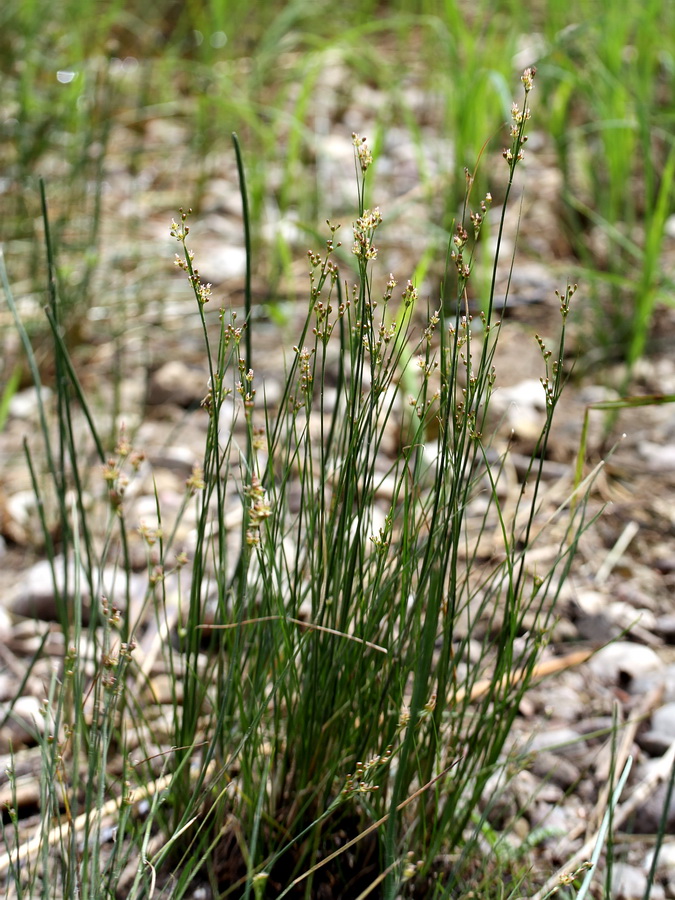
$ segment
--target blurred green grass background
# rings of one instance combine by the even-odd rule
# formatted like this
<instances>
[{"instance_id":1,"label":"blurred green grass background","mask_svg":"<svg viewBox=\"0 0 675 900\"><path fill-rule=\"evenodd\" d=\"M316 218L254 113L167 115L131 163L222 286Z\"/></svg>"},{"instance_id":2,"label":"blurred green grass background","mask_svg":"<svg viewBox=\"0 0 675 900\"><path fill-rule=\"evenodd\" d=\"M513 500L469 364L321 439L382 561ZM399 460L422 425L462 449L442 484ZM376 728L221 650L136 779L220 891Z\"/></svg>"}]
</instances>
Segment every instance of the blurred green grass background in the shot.
<instances>
[{"instance_id":1,"label":"blurred green grass background","mask_svg":"<svg viewBox=\"0 0 675 900\"><path fill-rule=\"evenodd\" d=\"M183 203L199 213L215 177L234 179L230 134L236 130L245 148L258 269L272 297L288 275L297 249L288 234L314 230L336 206L317 152L317 133L326 135L337 122L347 143L355 111L365 108L376 150L403 132L415 148L419 184L428 199L430 246L440 256L465 192L464 166L473 171L489 135L491 151L501 149L515 78L525 65L538 66L535 130L549 142L561 180L559 218L564 250L593 303L587 314L591 362L623 357L631 365L644 353L657 310L672 299L672 274L668 262L668 222L673 210L673 72L675 68L675 5L665 0L608 4L592 0L481 0L421 0L261 3L214 0L133 2L6 0L0 14L0 51L3 61L0 136L2 236L15 280L38 301L43 289L37 175L46 178L59 254L62 302L77 315L101 299L96 274L115 235L143 245L142 219ZM150 198L120 224L114 220L120 171L130 179L132 195ZM489 164L478 169L479 190L490 188ZM143 283L142 271L127 262L128 274ZM435 147L428 147L431 132L440 137ZM536 199L537 182L527 188Z\"/></svg>"}]
</instances>

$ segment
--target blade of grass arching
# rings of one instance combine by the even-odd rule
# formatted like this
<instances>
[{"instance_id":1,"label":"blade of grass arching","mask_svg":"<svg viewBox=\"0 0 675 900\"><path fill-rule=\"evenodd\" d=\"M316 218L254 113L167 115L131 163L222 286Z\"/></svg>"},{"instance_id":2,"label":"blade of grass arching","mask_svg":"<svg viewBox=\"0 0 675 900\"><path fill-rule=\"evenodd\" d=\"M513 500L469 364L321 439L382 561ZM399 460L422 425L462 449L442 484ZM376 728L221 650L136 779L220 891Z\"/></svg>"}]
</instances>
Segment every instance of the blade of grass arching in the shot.
<instances>
[{"instance_id":1,"label":"blade of grass arching","mask_svg":"<svg viewBox=\"0 0 675 900\"><path fill-rule=\"evenodd\" d=\"M54 342L54 356L57 369L57 417L59 436L59 451L61 471L56 489L59 495L67 490L67 459L70 463L70 471L77 500L80 518L84 526L83 537L87 565L83 570L86 575L92 597L96 596L96 586L93 581L94 571L94 551L91 534L86 524L85 492L80 469L83 455L80 449L80 436L76 434L72 413L71 386L75 387L91 430L102 463L105 455L81 388L77 379L67 350L61 336L55 300L54 305L46 308L46 315L51 328ZM74 540L69 524L69 520L62 520L64 547L64 593L68 595L68 545ZM92 609L92 621L97 619L97 610ZM45 229L49 221L45 218ZM69 379L72 373L74 381ZM47 215L45 204L44 215Z\"/></svg>"},{"instance_id":2,"label":"blade of grass arching","mask_svg":"<svg viewBox=\"0 0 675 900\"><path fill-rule=\"evenodd\" d=\"M70 384L74 390L79 404L89 426L90 431L100 462L105 462L106 455L85 395L74 368L67 349L65 345L59 324L51 309L47 308L46 315L55 344L56 356L59 360L63 370L62 378L64 382Z\"/></svg>"},{"instance_id":3,"label":"blade of grass arching","mask_svg":"<svg viewBox=\"0 0 675 900\"><path fill-rule=\"evenodd\" d=\"M52 452L42 391L42 383L37 363L30 339L19 315L10 285L6 268L2 247L0 247L0 278L2 282L6 300L27 359L28 366L36 393L40 426L45 443L45 450L49 472L55 484L57 483L56 468ZM59 502L63 504L63 498L58 497Z\"/></svg>"},{"instance_id":4,"label":"blade of grass arching","mask_svg":"<svg viewBox=\"0 0 675 900\"><path fill-rule=\"evenodd\" d=\"M43 226L45 233L45 246L47 261L49 306L56 320L58 321L57 287L56 268L47 203L45 183L43 178L39 178L39 184Z\"/></svg>"},{"instance_id":5,"label":"blade of grass arching","mask_svg":"<svg viewBox=\"0 0 675 900\"><path fill-rule=\"evenodd\" d=\"M51 447L51 441L41 400L39 371L28 339L22 339L27 354L38 398L39 411L46 453L60 513L61 537L63 544L63 596L68 596L69 586L68 550L71 538L68 513L65 504L67 485L67 458L69 458L75 483L75 491L83 523L86 519L79 467L79 457L72 419L66 360L68 356L59 334L61 327L59 310L55 260L44 180L40 179L40 194L47 266L49 304L46 311L50 325L54 324L54 361L56 369L58 441L58 468ZM84 534L88 565L86 570L91 596L95 596L95 586L93 582L93 550L89 533L86 528ZM69 626L67 620L62 620L62 625L67 643ZM11 290L7 296L12 307ZM15 321L19 327L18 316L14 315ZM9 285L5 285L6 293Z\"/></svg>"},{"instance_id":6,"label":"blade of grass arching","mask_svg":"<svg viewBox=\"0 0 675 900\"><path fill-rule=\"evenodd\" d=\"M666 165L662 173L656 204L653 210L648 210L644 250L642 256L642 266L641 275L635 295L635 308L632 333L628 357L628 378L634 364L643 354L651 323L656 302L659 279L659 267L662 247L665 234L665 225L672 208L673 190L673 182L675 174L675 144L670 151Z\"/></svg>"},{"instance_id":7,"label":"blade of grass arching","mask_svg":"<svg viewBox=\"0 0 675 900\"><path fill-rule=\"evenodd\" d=\"M251 315L252 299L251 287L252 271L252 256L250 222L248 196L243 159L237 134L233 132L232 139L235 152L239 181L239 187L242 205L246 263L245 280L245 311L246 333L245 337L246 353L246 365L247 369L253 368Z\"/></svg>"},{"instance_id":8,"label":"blade of grass arching","mask_svg":"<svg viewBox=\"0 0 675 900\"><path fill-rule=\"evenodd\" d=\"M236 133L232 133L232 139L235 150L243 215L246 262L245 291L245 311L246 327L245 342L246 350L245 371L253 371L251 303L252 304L251 288L252 256L248 197L242 153ZM246 599L248 575L251 558L251 548L247 540L247 533L249 525L249 505L244 502L241 530L241 549L234 576L234 583L236 587L236 602L239 615L243 615ZM246 449L244 457L242 488L245 493L250 484L255 473L255 461L253 449L253 436L250 418L246 415ZM238 631L234 640L238 643L240 635ZM219 501L219 510L223 510L223 505ZM221 538L225 539L223 531Z\"/></svg>"},{"instance_id":9,"label":"blade of grass arching","mask_svg":"<svg viewBox=\"0 0 675 900\"><path fill-rule=\"evenodd\" d=\"M621 248L638 266L641 262L642 258L642 250L629 236L625 235L617 225L600 212L590 206L574 195L565 195L565 201L577 211L587 218L609 238L616 246ZM622 277L616 273L612 273L615 279Z\"/></svg>"},{"instance_id":10,"label":"blade of grass arching","mask_svg":"<svg viewBox=\"0 0 675 900\"><path fill-rule=\"evenodd\" d=\"M31 676L34 667L37 662L42 656L42 652L47 641L50 635L50 631L45 631L36 650L26 665L26 668L21 681L12 698L8 701L4 717L0 719L0 731L2 731L9 720L12 716L12 711L18 699L24 696L24 690Z\"/></svg>"},{"instance_id":11,"label":"blade of grass arching","mask_svg":"<svg viewBox=\"0 0 675 900\"><path fill-rule=\"evenodd\" d=\"M612 414L612 423L620 410L648 406L657 406L675 402L675 394L653 394L641 396L619 398L611 400L601 401L588 405L585 410L579 449L576 462L575 471L574 489L577 490L582 480L586 457L590 412L595 411L606 411Z\"/></svg>"},{"instance_id":12,"label":"blade of grass arching","mask_svg":"<svg viewBox=\"0 0 675 900\"><path fill-rule=\"evenodd\" d=\"M58 302L56 268L44 179L40 178L39 185L45 248L47 264L48 307L58 328L61 326ZM54 355L57 406L58 436L58 449L59 469L54 471L58 478L55 482L55 489L59 497L65 497L66 487L65 458L65 446L63 424L65 418L64 411L65 393L63 389L64 383L62 354L56 350ZM63 538L67 545L68 541L67 518L67 513L62 503L62 516ZM67 572L64 568L64 589L67 593Z\"/></svg>"}]
</instances>

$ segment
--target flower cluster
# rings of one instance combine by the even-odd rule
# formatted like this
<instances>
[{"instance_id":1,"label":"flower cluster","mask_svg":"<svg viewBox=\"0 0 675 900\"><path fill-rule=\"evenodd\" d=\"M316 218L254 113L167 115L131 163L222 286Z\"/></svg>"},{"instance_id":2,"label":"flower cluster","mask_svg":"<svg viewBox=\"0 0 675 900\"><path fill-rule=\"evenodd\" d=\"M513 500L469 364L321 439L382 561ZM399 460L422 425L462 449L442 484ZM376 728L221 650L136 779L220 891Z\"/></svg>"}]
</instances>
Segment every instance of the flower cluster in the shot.
<instances>
[{"instance_id":1,"label":"flower cluster","mask_svg":"<svg viewBox=\"0 0 675 900\"><path fill-rule=\"evenodd\" d=\"M504 149L502 155L509 165L512 175L517 162L522 160L524 156L522 148L528 139L524 132L525 123L529 120L531 114L527 104L527 96L534 87L535 67L531 67L524 70L521 80L524 86L526 98L522 111L517 103L513 103L511 112L512 122L510 130L512 141L511 148Z\"/></svg>"},{"instance_id":2,"label":"flower cluster","mask_svg":"<svg viewBox=\"0 0 675 900\"><path fill-rule=\"evenodd\" d=\"M572 298L577 291L578 285L574 284L573 286L568 284L563 295L561 295L559 291L555 291L556 296L560 302L560 311L564 321L567 317L570 310L570 303Z\"/></svg>"},{"instance_id":3,"label":"flower cluster","mask_svg":"<svg viewBox=\"0 0 675 900\"><path fill-rule=\"evenodd\" d=\"M485 216L492 202L492 195L488 192L485 196L480 205L480 213L471 213L470 218L473 225L474 239L478 238Z\"/></svg>"},{"instance_id":4,"label":"flower cluster","mask_svg":"<svg viewBox=\"0 0 675 900\"><path fill-rule=\"evenodd\" d=\"M363 174L365 174L373 161L372 154L366 143L366 138L354 133L352 135L352 141L355 148L357 160Z\"/></svg>"},{"instance_id":5,"label":"flower cluster","mask_svg":"<svg viewBox=\"0 0 675 900\"><path fill-rule=\"evenodd\" d=\"M552 354L539 334L535 336L546 367L546 376L540 378L545 394L547 408L552 410L558 398L559 392L559 377L563 360L559 359L551 360ZM569 313L571 300L577 289L577 285L572 286L568 284L563 295L556 289L555 294L560 302L560 310L564 323Z\"/></svg>"},{"instance_id":6,"label":"flower cluster","mask_svg":"<svg viewBox=\"0 0 675 900\"><path fill-rule=\"evenodd\" d=\"M186 489L191 496L205 488L204 473L202 467L196 463L193 466L191 476L185 481Z\"/></svg>"},{"instance_id":7,"label":"flower cluster","mask_svg":"<svg viewBox=\"0 0 675 900\"><path fill-rule=\"evenodd\" d=\"M532 90L534 86L533 82L536 74L536 67L527 67L524 71L521 77L521 80L524 86L526 94Z\"/></svg>"},{"instance_id":8,"label":"flower cluster","mask_svg":"<svg viewBox=\"0 0 675 900\"><path fill-rule=\"evenodd\" d=\"M157 542L157 541L162 539L163 533L161 526L154 527L146 524L145 522L141 521L137 529L142 539L148 547L153 547Z\"/></svg>"},{"instance_id":9,"label":"flower cluster","mask_svg":"<svg viewBox=\"0 0 675 900\"><path fill-rule=\"evenodd\" d=\"M244 358L239 358L238 365L241 380L237 383L236 388L243 401L245 415L248 421L251 416L254 405L256 391L252 386L254 378L254 371L250 368L246 370L246 364Z\"/></svg>"},{"instance_id":10,"label":"flower cluster","mask_svg":"<svg viewBox=\"0 0 675 900\"><path fill-rule=\"evenodd\" d=\"M385 554L390 545L391 519L391 515L386 518L385 526L378 529L378 535L370 535L370 540L376 549Z\"/></svg>"},{"instance_id":11,"label":"flower cluster","mask_svg":"<svg viewBox=\"0 0 675 900\"><path fill-rule=\"evenodd\" d=\"M418 870L422 868L424 864L423 860L419 860L415 861L413 851L409 851L406 856L402 870L402 878L404 882L408 881L414 877Z\"/></svg>"},{"instance_id":12,"label":"flower cluster","mask_svg":"<svg viewBox=\"0 0 675 900\"><path fill-rule=\"evenodd\" d=\"M433 334L440 320L440 309L437 311L432 313L429 318L429 322L427 326L424 330L423 335L427 343L430 344L432 340Z\"/></svg>"},{"instance_id":13,"label":"flower cluster","mask_svg":"<svg viewBox=\"0 0 675 900\"><path fill-rule=\"evenodd\" d=\"M341 242L335 240L335 233L340 229L340 224L333 224L327 220L331 235L326 242L326 251L323 257L320 253L309 250L307 255L311 266L309 275L310 279L310 289L314 312L316 316L316 325L312 331L325 345L329 339L337 320L329 320L333 310L330 299L333 289L339 278L339 270L337 265L331 257L335 250L341 246ZM338 309L338 319L343 316L349 304L341 303ZM325 286L329 292L326 300L321 297Z\"/></svg>"},{"instance_id":14,"label":"flower cluster","mask_svg":"<svg viewBox=\"0 0 675 900\"><path fill-rule=\"evenodd\" d=\"M372 210L365 210L362 216L357 219L353 226L354 236L354 243L352 247L352 253L359 258L365 260L372 260L376 258L378 251L373 245L372 240L376 229L382 221L382 217L379 208L376 207Z\"/></svg>"},{"instance_id":15,"label":"flower cluster","mask_svg":"<svg viewBox=\"0 0 675 900\"><path fill-rule=\"evenodd\" d=\"M347 775L344 786L342 790L342 794L345 798L356 794L371 793L379 790L379 786L371 782L376 770L388 764L391 759L393 752L393 748L390 744L385 750L384 754L375 756L365 763L361 762L357 762L355 772Z\"/></svg>"},{"instance_id":16,"label":"flower cluster","mask_svg":"<svg viewBox=\"0 0 675 900\"><path fill-rule=\"evenodd\" d=\"M225 346L228 347L231 342L236 346L240 344L243 333L247 326L245 322L243 326L234 327L237 316L236 310L230 313L231 321L223 325L223 341ZM221 323L225 315L225 311L221 309L220 317Z\"/></svg>"},{"instance_id":17,"label":"flower cluster","mask_svg":"<svg viewBox=\"0 0 675 900\"><path fill-rule=\"evenodd\" d=\"M260 542L260 537L259 532L263 521L271 516L272 512L271 504L265 495L265 489L261 484L257 475L253 473L250 484L246 489L250 502L248 514L248 528L246 534L246 539L249 546L258 546Z\"/></svg>"},{"instance_id":18,"label":"flower cluster","mask_svg":"<svg viewBox=\"0 0 675 900\"><path fill-rule=\"evenodd\" d=\"M198 302L203 305L210 299L212 288L211 283L203 283L200 278L198 269L194 265L194 253L185 246L185 242L190 230L186 222L188 215L193 211L189 208L186 213L181 207L180 211L180 224L172 219L170 231L171 236L183 245L185 255L183 259L176 253L173 264L185 272L192 287Z\"/></svg>"},{"instance_id":19,"label":"flower cluster","mask_svg":"<svg viewBox=\"0 0 675 900\"><path fill-rule=\"evenodd\" d=\"M224 387L223 382L223 377L220 372L214 372L213 377L208 379L208 392L199 405L211 416L217 413L221 406L223 400L232 393L232 389Z\"/></svg>"},{"instance_id":20,"label":"flower cluster","mask_svg":"<svg viewBox=\"0 0 675 900\"><path fill-rule=\"evenodd\" d=\"M470 265L465 262L463 252L468 240L468 233L461 223L456 226L456 232L452 239L450 255L459 275L460 279L465 281L469 278L471 271Z\"/></svg>"},{"instance_id":21,"label":"flower cluster","mask_svg":"<svg viewBox=\"0 0 675 900\"><path fill-rule=\"evenodd\" d=\"M438 366L438 362L435 360L427 361L423 356L419 355L417 358L417 366L422 371L424 379L427 381Z\"/></svg>"},{"instance_id":22,"label":"flower cluster","mask_svg":"<svg viewBox=\"0 0 675 900\"><path fill-rule=\"evenodd\" d=\"M191 213L193 209L188 209L186 213L181 207L180 210L180 224L173 220L172 219L170 233L172 237L173 237L181 243L184 243L190 230L189 226L186 223L187 218Z\"/></svg>"},{"instance_id":23,"label":"flower cluster","mask_svg":"<svg viewBox=\"0 0 675 900\"><path fill-rule=\"evenodd\" d=\"M311 361L315 351L313 347L310 351L306 346L301 349L294 345L293 350L299 357L300 387L301 391L305 394L310 394L312 387L314 378L313 374Z\"/></svg>"},{"instance_id":24,"label":"flower cluster","mask_svg":"<svg viewBox=\"0 0 675 900\"><path fill-rule=\"evenodd\" d=\"M120 434L114 450L116 456L108 458L106 462L102 467L102 476L107 486L110 506L120 514L124 495L129 484L129 475L123 470L126 462L130 465L134 473L137 473L145 459L145 453L133 450L123 423L120 429Z\"/></svg>"},{"instance_id":25,"label":"flower cluster","mask_svg":"<svg viewBox=\"0 0 675 900\"><path fill-rule=\"evenodd\" d=\"M412 281L408 280L405 290L402 297L403 302L406 309L412 305L415 305L418 299L418 292Z\"/></svg>"}]
</instances>

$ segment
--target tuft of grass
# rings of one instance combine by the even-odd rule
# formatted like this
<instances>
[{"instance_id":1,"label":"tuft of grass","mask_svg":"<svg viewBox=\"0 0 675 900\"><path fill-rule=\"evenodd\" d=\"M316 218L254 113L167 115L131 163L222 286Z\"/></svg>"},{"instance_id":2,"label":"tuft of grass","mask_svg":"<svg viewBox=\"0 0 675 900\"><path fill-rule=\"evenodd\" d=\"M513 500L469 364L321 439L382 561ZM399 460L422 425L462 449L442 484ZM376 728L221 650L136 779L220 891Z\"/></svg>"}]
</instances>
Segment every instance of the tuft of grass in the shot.
<instances>
[{"instance_id":1,"label":"tuft of grass","mask_svg":"<svg viewBox=\"0 0 675 900\"><path fill-rule=\"evenodd\" d=\"M579 18L574 25L551 34L550 50L541 72L556 84L549 123L564 180L563 199L566 205L570 241L584 266L584 277L594 286L595 312L594 342L597 346L595 364L613 356L627 360L626 387L633 367L645 352L658 304L669 304L673 277L662 267L667 218L673 206L674 190L675 145L666 123L672 120L673 9L655 1L619 11L615 6L600 10L594 3L579 2Z\"/></svg>"},{"instance_id":2,"label":"tuft of grass","mask_svg":"<svg viewBox=\"0 0 675 900\"><path fill-rule=\"evenodd\" d=\"M45 726L37 735L41 756L41 812L30 835L13 816L0 866L9 892L32 897L184 896L200 881L220 897L368 896L455 896L486 876L474 868L486 832L485 792L491 777L512 765L504 746L547 639L556 601L587 519L584 497L558 515L557 552L543 572L530 565L530 550L548 531L544 516L542 468L564 377L565 330L574 288L560 292L561 338L553 350L541 343L546 419L519 494L507 501L501 488L508 448L501 447L489 415L495 349L502 329L495 315L496 274L506 207L523 153L534 70L525 70L523 100L514 105L491 287L474 315L468 301L474 254L491 198L466 195L465 216L449 241L444 288L434 303L422 301L412 280L401 289L392 275L376 290L375 262L383 215L366 204L371 148L356 134L357 216L345 241L357 271L343 281L339 262L341 227L330 223L323 249L309 252L308 308L296 342L287 352L281 399L267 403L250 297L250 249L244 322L223 308L215 323L205 314L212 288L201 280L191 242L188 210L172 223L177 265L190 281L203 334L209 388L202 404L206 427L204 453L186 482L184 502L171 521L165 517L157 491L155 522L135 522L132 499L147 464L124 429L108 450L63 342L57 281L50 277L49 322L58 377L54 410L41 401L45 480L31 446L25 447L43 517L46 547L55 574L63 648L44 707ZM146 551L147 584L142 600L132 598L130 538L137 531ZM39 370L5 275L5 288L39 393ZM105 508L91 503L91 471L84 433L95 452ZM112 605L102 573L113 566L125 603ZM249 192L237 143L246 228ZM50 274L56 269L44 203ZM181 521L193 522L192 539L179 539Z\"/></svg>"}]
</instances>

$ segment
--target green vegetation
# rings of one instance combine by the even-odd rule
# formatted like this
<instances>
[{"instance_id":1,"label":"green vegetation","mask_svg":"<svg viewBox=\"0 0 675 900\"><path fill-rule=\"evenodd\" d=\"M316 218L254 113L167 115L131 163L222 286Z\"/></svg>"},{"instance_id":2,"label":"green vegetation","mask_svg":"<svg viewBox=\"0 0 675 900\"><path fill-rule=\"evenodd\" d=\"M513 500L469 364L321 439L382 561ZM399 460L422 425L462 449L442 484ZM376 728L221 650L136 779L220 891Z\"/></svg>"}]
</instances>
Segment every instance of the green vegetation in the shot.
<instances>
[{"instance_id":1,"label":"green vegetation","mask_svg":"<svg viewBox=\"0 0 675 900\"><path fill-rule=\"evenodd\" d=\"M364 0L333 4L296 0L284 5L223 2L139 4L135 2L94 4L79 0L55 6L45 0L10 0L2 6L0 48L4 63L0 159L3 167L4 238L27 266L17 266L17 277L37 277L38 213L35 175L48 178L55 244L60 248L62 302L80 311L92 302L93 271L102 263L101 198L111 166L138 174L156 170L156 192L184 193L197 213L208 181L230 167L229 134L236 129L247 151L251 222L259 267L267 273L267 290L282 297L289 286L284 277L299 248L278 224L290 221L315 234L326 214L325 188L319 139L330 117L364 106L375 148L392 128L403 129L416 143L419 180L428 199L429 257L440 259L464 198L463 166L473 171L486 143L496 141L509 114L515 53L522 65L536 64L545 101L539 113L538 133L551 136L563 178L559 207L569 226L568 239L594 297L591 362L615 356L634 362L643 353L655 312L672 294L671 276L662 266L666 222L673 205L673 70L675 66L675 8L662 0L603 5L593 0L517 4L508 0L464 4L456 0L402 0L384 7ZM433 149L413 98L420 90L428 93L427 124L447 141ZM180 125L178 144L158 146L148 132L161 123ZM487 190L486 166L477 167L478 191ZM277 232L273 242L261 240L266 223ZM372 90L382 94L373 108ZM405 202L395 214L406 217Z\"/></svg>"},{"instance_id":2,"label":"green vegetation","mask_svg":"<svg viewBox=\"0 0 675 900\"><path fill-rule=\"evenodd\" d=\"M400 293L393 278L376 294L371 272L382 215L363 206L371 154L365 140L354 136L359 205L351 246L359 278L343 288L336 262L338 226L330 226L324 252L311 253L308 312L276 410L257 400L254 332L223 309L216 346L204 312L212 290L198 276L186 212L170 228L181 249L176 261L192 286L203 328L210 388L202 406L209 421L203 463L194 469L176 525L165 530L157 496L157 527L139 526L148 550L148 590L136 618L129 594L124 614L102 599L84 622L84 592L100 597L97 575L111 562L130 576L125 496L140 461L124 432L108 458L62 339L56 292L48 309L58 376L58 442L43 424L51 491L34 483L45 509L54 495L63 557L74 559L74 574L58 599L66 656L44 711L52 726L43 738L43 813L33 852L7 856L11 880L31 896L113 896L129 861L138 860L130 896L149 896L158 877L166 896L179 897L201 876L219 896L284 896L312 896L337 884L394 898L408 881L413 894L451 896L472 878L473 859L488 822L479 807L488 779L506 765L502 750L548 632L555 600L584 524L584 503L569 515L553 562L544 575L529 569L526 556L541 529L539 487L551 424L563 385L564 335L572 288L561 296L562 336L554 353L541 344L547 416L530 465L531 490L508 513L500 500L504 456L494 457L488 415L499 323L493 318L493 292L475 325L464 313L475 248L491 199L478 201L467 230L460 224L448 249L448 278L457 291L423 314L413 282ZM82 446L82 412L102 467L110 513L103 533L96 527L102 513L86 502L87 461ZM158 710L151 675L137 645L153 619L171 689L169 711ZM525 106L513 105L512 146L506 153L504 211L524 146L532 72L525 71ZM174 542L177 525L193 502L198 535L190 559ZM234 490L240 501L239 541L233 545L227 510ZM145 824L134 823L131 802L140 792L152 796ZM483 541L497 528L503 549L484 560ZM108 853L102 832L112 806L117 839ZM28 336L16 317L35 381L40 377ZM58 566L47 520L43 531L53 566ZM181 572L188 567L190 585L181 597ZM382 450L388 434L397 442L393 453ZM60 861L51 859L54 845L67 848ZM328 377L337 381L331 400Z\"/></svg>"},{"instance_id":3,"label":"green vegetation","mask_svg":"<svg viewBox=\"0 0 675 900\"><path fill-rule=\"evenodd\" d=\"M547 532L551 511L543 507L543 460L565 379L565 335L574 287L560 285L560 342L541 348L546 415L515 505L503 501L506 458L489 411L499 335L497 266L526 134L533 72L525 68L524 93L513 107L513 55L524 47L537 67L536 131L551 138L562 171L561 206L569 225L568 238L596 295L586 334L603 359L620 353L631 367L645 351L654 317L670 286L662 261L675 164L671 133L674 12L669 4L635 3L600 10L589 0L558 4L394 2L385 11L375 2L261 4L254 17L248 3L67 4L7 0L0 15L0 44L7 70L1 150L7 265L2 284L33 383L40 389L46 344L55 401L39 391L42 447L25 446L55 585L64 652L45 701L39 822L28 837L11 804L1 829L6 851L0 862L8 897L183 897L203 882L219 897L519 897L534 889L526 852L494 829L486 787L499 774L506 781L525 761L504 752L518 706L530 686L579 537L588 525L584 482L557 512L554 557L539 571L527 556ZM113 235L137 243L149 216L164 211L163 190L193 207L171 224L178 262L194 295L209 374L203 458L186 483L184 504L166 520L157 489L155 526L129 520L125 499L144 462L134 435L118 429L119 406L101 413L81 384L76 358L115 264ZM211 180L225 162L239 174L247 249L244 315L224 308L215 322L206 313L211 287L198 275L199 239L193 236ZM405 288L373 270L380 235L407 217L409 199L403 196L391 220L377 210L378 147L397 126L412 134L429 221L419 223L428 248ZM367 87L387 97L374 114L371 144L354 135L357 210L336 210L355 226L320 225L330 204L315 153L326 73L333 68L335 105L346 111L363 103ZM268 404L258 376L252 269L268 287L270 308L295 285L298 231L312 248L305 321L288 344L281 396ZM111 172L121 164L151 200L117 224L103 216ZM133 258L133 303L166 263L140 241ZM412 99L416 89L432 96L432 123L453 159L435 159ZM137 529L146 547L147 588L141 604L132 600L130 534ZM108 603L100 573L113 565L127 591L123 610ZM164 145L151 134L156 122L180 125L190 142ZM441 285L436 301L420 300L416 283L427 274ZM8 354L2 410L20 381ZM182 520L196 523L189 555L178 537ZM46 326L17 295L46 307ZM168 674L168 696L155 681L154 663ZM109 324L114 337L124 336L124 314ZM490 191L499 197L499 213L490 220ZM495 144L509 149L494 171ZM104 478L93 484L91 456ZM143 269L145 251L157 267Z\"/></svg>"}]
</instances>

